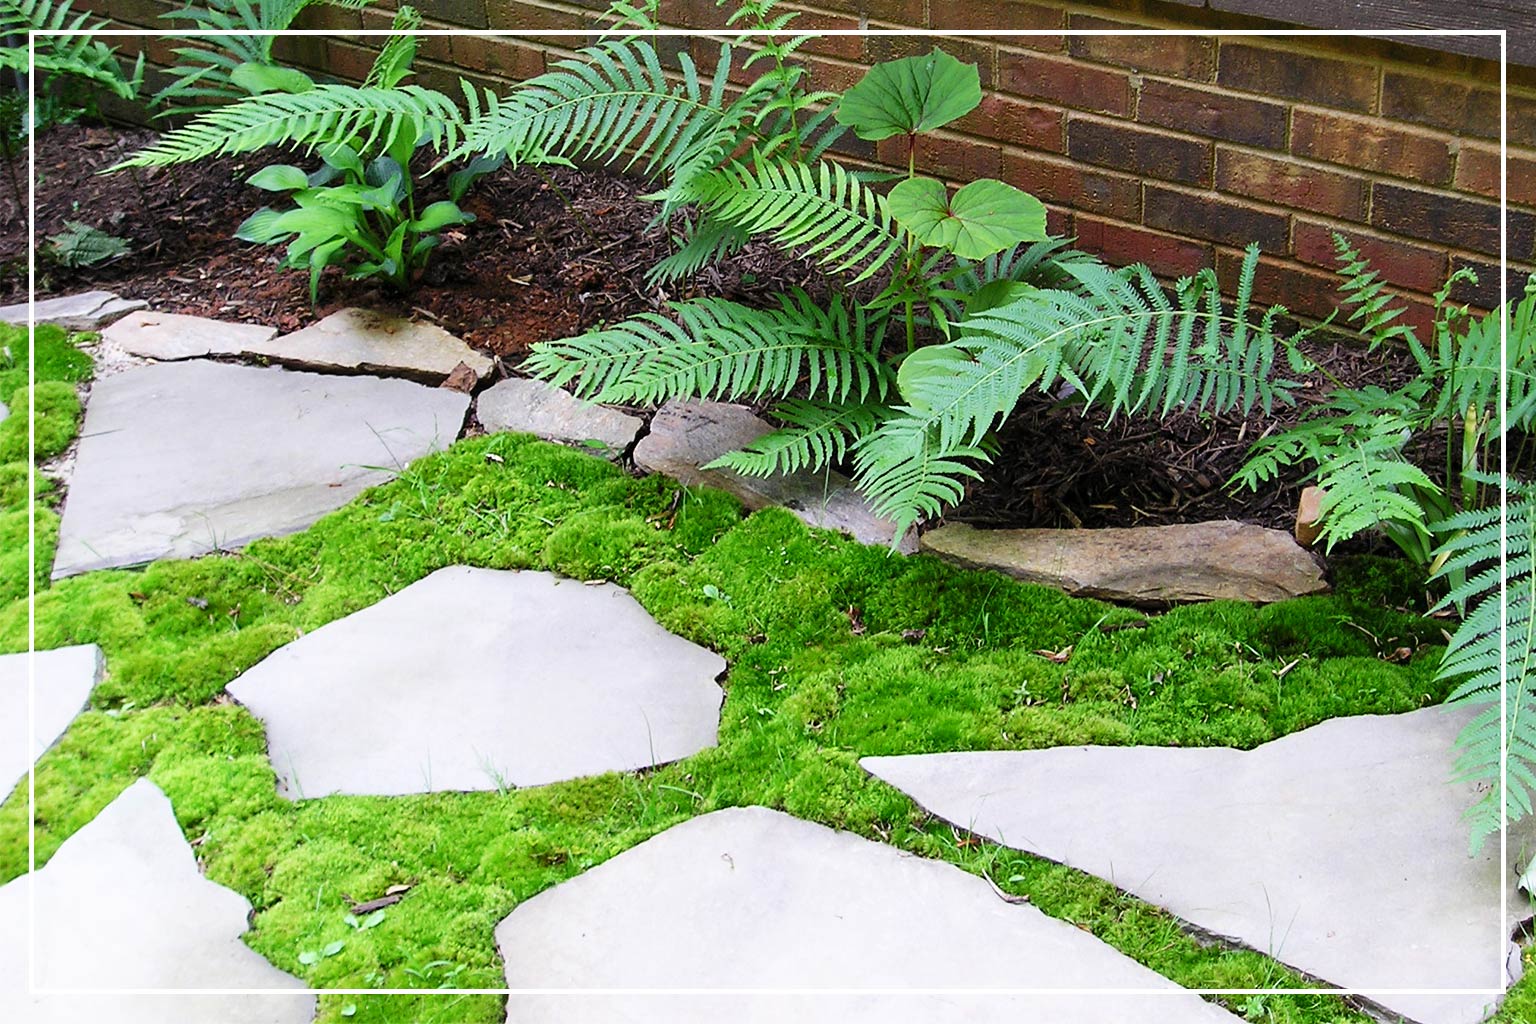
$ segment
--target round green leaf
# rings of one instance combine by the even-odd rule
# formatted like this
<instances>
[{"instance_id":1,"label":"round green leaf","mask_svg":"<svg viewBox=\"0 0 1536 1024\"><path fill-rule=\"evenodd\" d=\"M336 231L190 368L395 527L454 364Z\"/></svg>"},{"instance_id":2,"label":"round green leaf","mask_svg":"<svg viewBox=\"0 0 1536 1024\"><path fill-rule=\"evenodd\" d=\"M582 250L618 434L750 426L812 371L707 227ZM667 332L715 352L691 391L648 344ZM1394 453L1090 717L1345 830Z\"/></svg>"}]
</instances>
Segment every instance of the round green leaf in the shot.
<instances>
[{"instance_id":1,"label":"round green leaf","mask_svg":"<svg viewBox=\"0 0 1536 1024\"><path fill-rule=\"evenodd\" d=\"M979 74L976 65L966 64L936 48L930 54L877 64L841 99L836 116L839 123L852 129L859 138L876 141L900 134L917 134L948 124L974 109L982 101Z\"/></svg>"},{"instance_id":2,"label":"round green leaf","mask_svg":"<svg viewBox=\"0 0 1536 1024\"><path fill-rule=\"evenodd\" d=\"M299 168L291 165L271 165L258 171L247 179L247 184L268 191L288 191L309 187L310 183L307 174Z\"/></svg>"},{"instance_id":3,"label":"round green leaf","mask_svg":"<svg viewBox=\"0 0 1536 1024\"><path fill-rule=\"evenodd\" d=\"M447 201L441 201L430 204L423 210L411 227L418 232L434 232L450 225L467 223L472 220L473 216L464 212L454 203Z\"/></svg>"},{"instance_id":4,"label":"round green leaf","mask_svg":"<svg viewBox=\"0 0 1536 1024\"><path fill-rule=\"evenodd\" d=\"M253 62L249 62L238 65L230 73L230 82L253 95L278 92L287 93L304 93L314 88L314 81L307 75L296 69Z\"/></svg>"},{"instance_id":5,"label":"round green leaf","mask_svg":"<svg viewBox=\"0 0 1536 1024\"><path fill-rule=\"evenodd\" d=\"M996 179L984 179L964 185L951 198L942 182L928 178L912 178L895 185L885 201L890 214L922 244L946 250L964 259L979 260L1020 242L1046 240L1046 211L1040 200Z\"/></svg>"}]
</instances>

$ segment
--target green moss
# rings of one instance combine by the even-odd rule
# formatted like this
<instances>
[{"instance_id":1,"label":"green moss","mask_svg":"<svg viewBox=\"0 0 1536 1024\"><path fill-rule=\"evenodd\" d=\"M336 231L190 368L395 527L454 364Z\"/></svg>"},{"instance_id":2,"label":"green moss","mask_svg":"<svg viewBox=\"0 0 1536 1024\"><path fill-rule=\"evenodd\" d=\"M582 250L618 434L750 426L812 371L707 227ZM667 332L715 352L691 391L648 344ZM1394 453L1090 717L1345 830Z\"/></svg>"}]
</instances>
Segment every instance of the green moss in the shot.
<instances>
[{"instance_id":1,"label":"green moss","mask_svg":"<svg viewBox=\"0 0 1536 1024\"><path fill-rule=\"evenodd\" d=\"M73 384L56 381L42 381L32 386L19 389L13 394L9 417L0 422L0 463L27 458L29 423L33 424L35 453L39 460L50 458L65 451L77 432L80 414L80 403Z\"/></svg>"},{"instance_id":2,"label":"green moss","mask_svg":"<svg viewBox=\"0 0 1536 1024\"><path fill-rule=\"evenodd\" d=\"M17 391L33 382L56 381L78 383L90 379L94 360L77 346L95 341L94 334L78 334L71 336L57 325L41 323L30 337L24 327L0 323L0 403L11 404ZM29 357L35 347L35 375L29 379Z\"/></svg>"},{"instance_id":3,"label":"green moss","mask_svg":"<svg viewBox=\"0 0 1536 1024\"><path fill-rule=\"evenodd\" d=\"M695 815L745 803L773 807L988 875L1188 987L1301 986L1301 978L1262 955L1199 945L1164 914L1080 873L988 844L967 842L857 767L861 755L1093 743L1251 746L1340 714L1414 709L1444 696L1433 680L1435 632L1365 588L1261 608L1224 602L1176 609L1132 629L1140 614L985 573L958 570L926 556L902 558L805 527L785 511L768 510L743 519L734 500L651 478L636 481L602 460L512 434L467 441L426 459L300 534L254 543L241 553L70 578L38 594L38 645L101 644L110 670L85 714L38 764L38 853L44 859L134 778L147 774L166 790L210 877L243 893L258 910L248 942L279 967L318 985L417 987L500 985L493 925L521 902ZM276 647L450 564L544 569L623 582L666 627L722 653L730 665L718 747L647 773L600 776L526 790L391 798L332 797L293 804L276 796L259 723L239 707L217 702L222 686ZM355 1021L501 1021L501 999L325 998L322 1021L355 1004ZM1366 1021L1334 998L1270 997L1263 1011L1285 1024ZM14 876L26 861L25 794L0 805L0 879ZM376 897L392 884L412 887L376 928L356 931L344 921L348 901ZM25 602L0 606L0 650L25 649ZM341 940L338 954L303 963L299 956ZM1391 660L1401 645L1415 649L1406 664Z\"/></svg>"}]
</instances>

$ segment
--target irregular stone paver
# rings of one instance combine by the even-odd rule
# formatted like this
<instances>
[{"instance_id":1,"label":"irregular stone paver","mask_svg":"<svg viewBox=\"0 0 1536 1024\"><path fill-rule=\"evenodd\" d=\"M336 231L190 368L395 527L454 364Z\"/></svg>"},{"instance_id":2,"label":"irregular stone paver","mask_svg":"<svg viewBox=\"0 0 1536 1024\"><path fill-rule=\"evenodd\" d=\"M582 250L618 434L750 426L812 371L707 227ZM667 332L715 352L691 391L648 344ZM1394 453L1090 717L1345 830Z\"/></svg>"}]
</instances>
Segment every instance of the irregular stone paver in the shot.
<instances>
[{"instance_id":1,"label":"irregular stone paver","mask_svg":"<svg viewBox=\"0 0 1536 1024\"><path fill-rule=\"evenodd\" d=\"M96 569L235 548L253 539L300 530L370 486L386 481L412 459L447 446L456 438L469 402L466 395L398 380L327 376L192 360L139 367L97 381L88 403L53 570L54 579Z\"/></svg>"},{"instance_id":2,"label":"irregular stone paver","mask_svg":"<svg viewBox=\"0 0 1536 1024\"><path fill-rule=\"evenodd\" d=\"M1270 603L1329 589L1317 562L1285 532L1229 521L1155 527L1088 529L1018 529L980 530L963 523L951 523L922 535L922 549L964 567L994 569L1026 581L1056 587L1072 595L1139 604L1160 604L1223 599Z\"/></svg>"},{"instance_id":3,"label":"irregular stone paver","mask_svg":"<svg viewBox=\"0 0 1536 1024\"><path fill-rule=\"evenodd\" d=\"M299 980L277 969L241 941L251 906L240 894L204 879L177 823L169 801L154 784L141 778L60 848L44 868L0 887L0 1020L33 1024L165 1024L172 1021L218 1024L304 1024L314 1018L315 997L283 991L304 988ZM39 989L271 989L273 994L230 996L28 996L28 888L36 897L36 976Z\"/></svg>"},{"instance_id":4,"label":"irregular stone paver","mask_svg":"<svg viewBox=\"0 0 1536 1024\"><path fill-rule=\"evenodd\" d=\"M1505 985L1510 929L1500 922L1500 890L1510 893L1512 910L1525 906L1510 879L1500 879L1496 841L1471 860L1462 813L1475 799L1474 786L1449 783L1453 741L1469 715L1430 708L1407 714L1336 719L1250 750L1087 747L864 758L861 765L943 818L1000 842L1097 875L1211 933L1235 939L1330 983L1354 989L1500 989ZM1374 995L1375 1002L1422 1024L1471 1024L1482 1019L1493 995ZM1515 846L1510 866L1524 862Z\"/></svg>"},{"instance_id":5,"label":"irregular stone paver","mask_svg":"<svg viewBox=\"0 0 1536 1024\"><path fill-rule=\"evenodd\" d=\"M442 382L462 362L481 377L491 370L493 362L438 326L349 307L339 311L302 330L244 346L247 355L264 357L294 368L404 376L435 385Z\"/></svg>"},{"instance_id":6,"label":"irregular stone paver","mask_svg":"<svg viewBox=\"0 0 1536 1024\"><path fill-rule=\"evenodd\" d=\"M276 328L253 324L229 322L179 314L137 311L121 318L103 331L103 338L117 345L130 354L161 360L177 360L214 355L240 355L250 346L264 343L276 335Z\"/></svg>"},{"instance_id":7,"label":"irregular stone paver","mask_svg":"<svg viewBox=\"0 0 1536 1024\"><path fill-rule=\"evenodd\" d=\"M835 471L797 473L763 478L745 476L726 469L702 469L707 463L768 433L773 427L745 406L721 403L672 400L661 407L652 419L649 433L635 446L634 461L643 470L667 475L688 486L708 485L733 493L751 510L773 505L783 506L810 525L843 532L866 544L889 545L895 534L895 524L875 516L850 479ZM909 532L898 548L909 553L917 548L915 536Z\"/></svg>"},{"instance_id":8,"label":"irregular stone paver","mask_svg":"<svg viewBox=\"0 0 1536 1024\"><path fill-rule=\"evenodd\" d=\"M56 324L70 330L96 330L129 312L143 308L147 305L144 301L124 299L111 292L96 290L69 296L38 300L34 305L35 322ZM27 324L29 315L28 303L22 303L0 307L0 320L15 324Z\"/></svg>"},{"instance_id":9,"label":"irregular stone paver","mask_svg":"<svg viewBox=\"0 0 1536 1024\"><path fill-rule=\"evenodd\" d=\"M530 433L547 440L577 445L612 459L620 457L634 441L644 424L641 419L604 406L585 403L563 390L540 381L523 378L508 378L497 383L477 399L477 414L481 424L489 432L512 431Z\"/></svg>"},{"instance_id":10,"label":"irregular stone paver","mask_svg":"<svg viewBox=\"0 0 1536 1024\"><path fill-rule=\"evenodd\" d=\"M9 408L4 402L0 402L0 421L4 421L9 415Z\"/></svg>"},{"instance_id":11,"label":"irregular stone paver","mask_svg":"<svg viewBox=\"0 0 1536 1024\"><path fill-rule=\"evenodd\" d=\"M984 880L953 867L761 807L721 810L684 823L520 905L495 929L509 988L1017 988L1021 989L1132 988L1167 993L1153 996L979 996L767 998L683 997L630 999L510 996L507 1019L522 1024L590 1022L892 1022L1050 1021L1065 1024L1215 1024L1237 1020L1073 926L997 896Z\"/></svg>"},{"instance_id":12,"label":"irregular stone paver","mask_svg":"<svg viewBox=\"0 0 1536 1024\"><path fill-rule=\"evenodd\" d=\"M286 796L309 799L334 793L397 794L537 785L585 775L647 767L684 757L715 744L722 691L714 680L726 668L722 658L664 630L625 590L611 585L589 586L541 572L513 572L462 567L444 568L378 603L284 646L229 685L229 692L265 721L271 758Z\"/></svg>"},{"instance_id":13,"label":"irregular stone paver","mask_svg":"<svg viewBox=\"0 0 1536 1024\"><path fill-rule=\"evenodd\" d=\"M35 652L35 679L35 729L28 743L29 699L29 662L33 656L23 653L0 656L0 722L5 723L5 741L0 748L0 802L7 798L15 785L24 783L29 766L51 746L85 705L103 670L102 652L94 643Z\"/></svg>"}]
</instances>

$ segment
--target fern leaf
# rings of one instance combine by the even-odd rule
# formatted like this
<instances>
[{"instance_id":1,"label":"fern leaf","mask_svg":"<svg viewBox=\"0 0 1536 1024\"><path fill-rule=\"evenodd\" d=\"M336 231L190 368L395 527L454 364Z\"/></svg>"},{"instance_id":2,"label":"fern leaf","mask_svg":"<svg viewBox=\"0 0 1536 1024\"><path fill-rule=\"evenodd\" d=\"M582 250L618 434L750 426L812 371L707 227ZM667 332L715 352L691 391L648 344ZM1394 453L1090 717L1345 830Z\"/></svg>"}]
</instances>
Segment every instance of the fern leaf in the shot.
<instances>
[{"instance_id":1,"label":"fern leaf","mask_svg":"<svg viewBox=\"0 0 1536 1024\"><path fill-rule=\"evenodd\" d=\"M764 435L738 451L728 453L701 468L726 468L748 476L764 477L806 470L815 471L845 458L850 447L873 431L885 414L884 406L868 403L833 403L789 399L774 407L772 414L786 425Z\"/></svg>"}]
</instances>

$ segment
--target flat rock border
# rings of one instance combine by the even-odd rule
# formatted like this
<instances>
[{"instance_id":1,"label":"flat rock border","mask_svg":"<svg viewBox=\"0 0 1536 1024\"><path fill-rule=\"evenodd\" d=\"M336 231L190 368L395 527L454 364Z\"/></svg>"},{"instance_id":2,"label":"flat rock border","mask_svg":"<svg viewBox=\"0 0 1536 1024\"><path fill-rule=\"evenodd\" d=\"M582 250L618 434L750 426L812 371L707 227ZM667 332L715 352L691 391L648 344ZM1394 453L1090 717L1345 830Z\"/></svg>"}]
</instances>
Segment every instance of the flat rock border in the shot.
<instances>
[{"instance_id":1,"label":"flat rock border","mask_svg":"<svg viewBox=\"0 0 1536 1024\"><path fill-rule=\"evenodd\" d=\"M564 390L535 379L509 377L498 382L478 396L476 403L477 418L487 432L516 432L531 433L543 439L578 447L616 461L628 451L644 426L643 420L610 407L583 402Z\"/></svg>"},{"instance_id":2,"label":"flat rock border","mask_svg":"<svg viewBox=\"0 0 1536 1024\"><path fill-rule=\"evenodd\" d=\"M921 549L963 567L993 569L1025 581L1054 587L1074 596L1149 606L1215 600L1269 603L1329 590L1317 560L1285 532L1229 521L1214 521L1194 524L1148 527L1089 529L1011 529L981 530L959 521L922 534Z\"/></svg>"},{"instance_id":3,"label":"flat rock border","mask_svg":"<svg viewBox=\"0 0 1536 1024\"><path fill-rule=\"evenodd\" d=\"M34 303L30 312L37 323L54 323L68 330L85 331L98 329L131 311L143 308L148 304L140 300L125 299L111 292L96 290L73 295L39 300ZM29 305L24 302L0 307L0 320L21 326L29 322Z\"/></svg>"},{"instance_id":4,"label":"flat rock border","mask_svg":"<svg viewBox=\"0 0 1536 1024\"><path fill-rule=\"evenodd\" d=\"M0 656L0 723L4 723L5 741L0 747L0 800L4 800L16 786L25 786L29 767L61 736L87 703L92 690L102 677L105 663L100 648L93 643L40 651ZM30 683L35 675L35 732L28 738Z\"/></svg>"}]
</instances>

